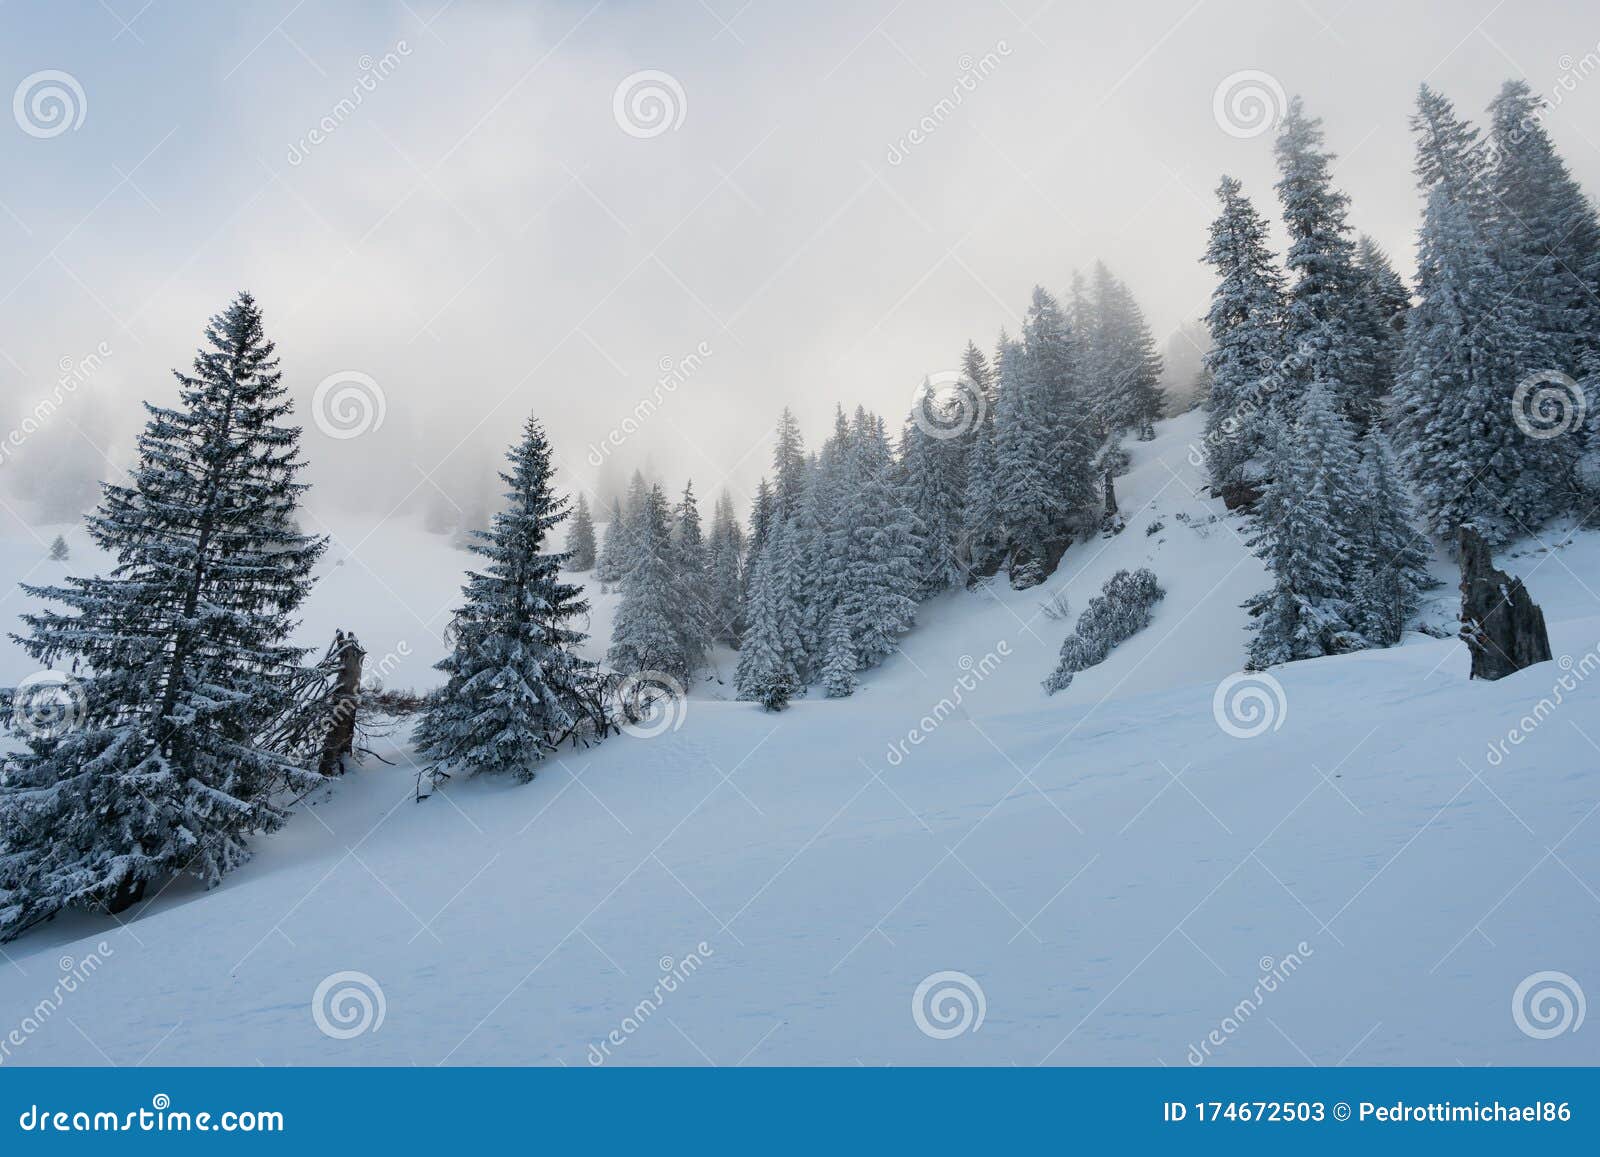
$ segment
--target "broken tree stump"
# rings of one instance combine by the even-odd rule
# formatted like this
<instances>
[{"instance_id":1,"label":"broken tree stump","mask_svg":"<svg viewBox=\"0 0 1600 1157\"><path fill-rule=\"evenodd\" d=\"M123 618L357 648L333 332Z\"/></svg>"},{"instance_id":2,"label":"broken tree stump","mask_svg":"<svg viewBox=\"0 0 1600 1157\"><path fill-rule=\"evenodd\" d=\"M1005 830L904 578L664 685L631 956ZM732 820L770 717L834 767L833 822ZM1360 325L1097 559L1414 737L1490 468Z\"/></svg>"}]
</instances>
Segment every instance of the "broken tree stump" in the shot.
<instances>
[{"instance_id":1,"label":"broken tree stump","mask_svg":"<svg viewBox=\"0 0 1600 1157\"><path fill-rule=\"evenodd\" d=\"M1543 613L1532 600L1521 580L1495 568L1486 542L1470 527L1460 530L1462 577L1461 635L1471 654L1471 677L1494 681L1531 665L1553 658Z\"/></svg>"},{"instance_id":2,"label":"broken tree stump","mask_svg":"<svg viewBox=\"0 0 1600 1157\"><path fill-rule=\"evenodd\" d=\"M328 777L342 773L344 757L353 753L359 704L360 686L364 653L354 635L337 630L330 658L337 659L337 673L332 693L332 708L317 767L319 774Z\"/></svg>"}]
</instances>

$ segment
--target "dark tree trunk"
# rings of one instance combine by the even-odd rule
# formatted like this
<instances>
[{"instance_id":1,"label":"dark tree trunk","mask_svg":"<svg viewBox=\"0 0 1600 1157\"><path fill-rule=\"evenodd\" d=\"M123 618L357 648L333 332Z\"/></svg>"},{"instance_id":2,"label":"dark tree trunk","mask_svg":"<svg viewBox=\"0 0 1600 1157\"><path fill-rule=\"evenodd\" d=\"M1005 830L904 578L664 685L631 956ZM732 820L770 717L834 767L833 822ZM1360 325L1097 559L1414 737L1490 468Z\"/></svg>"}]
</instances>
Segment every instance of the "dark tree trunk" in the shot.
<instances>
[{"instance_id":1,"label":"dark tree trunk","mask_svg":"<svg viewBox=\"0 0 1600 1157\"><path fill-rule=\"evenodd\" d=\"M1471 654L1471 678L1496 680L1531 665L1553 658L1542 610L1533 602L1521 581L1495 568L1486 542L1471 528L1463 528L1460 533L1462 612L1462 636Z\"/></svg>"},{"instance_id":2,"label":"dark tree trunk","mask_svg":"<svg viewBox=\"0 0 1600 1157\"><path fill-rule=\"evenodd\" d=\"M135 879L124 877L104 903L105 910L110 914L114 915L126 910L141 900L146 890L146 880L142 878Z\"/></svg>"},{"instance_id":3,"label":"dark tree trunk","mask_svg":"<svg viewBox=\"0 0 1600 1157\"><path fill-rule=\"evenodd\" d=\"M354 636L338 632L335 637L339 651L339 670L333 693L334 707L319 759L317 771L325 777L343 773L343 758L353 752L364 653Z\"/></svg>"}]
</instances>

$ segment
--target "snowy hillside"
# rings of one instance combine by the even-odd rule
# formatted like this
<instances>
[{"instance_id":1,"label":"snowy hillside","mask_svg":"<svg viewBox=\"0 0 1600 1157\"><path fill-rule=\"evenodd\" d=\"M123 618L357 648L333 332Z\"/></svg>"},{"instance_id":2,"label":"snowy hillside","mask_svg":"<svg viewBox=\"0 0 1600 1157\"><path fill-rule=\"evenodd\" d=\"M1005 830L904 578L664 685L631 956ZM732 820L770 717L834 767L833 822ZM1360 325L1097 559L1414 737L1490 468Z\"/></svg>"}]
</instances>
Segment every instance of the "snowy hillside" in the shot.
<instances>
[{"instance_id":1,"label":"snowy hillside","mask_svg":"<svg viewBox=\"0 0 1600 1157\"><path fill-rule=\"evenodd\" d=\"M213 893L180 880L121 924L72 914L5 948L0 963L0 1031L25 1021L62 971L98 952L100 967L6 1059L13 1064L795 1064L1194 1064L1203 1049L1218 1064L1600 1064L1600 1032L1536 1039L1518 1028L1511 1001L1523 978L1551 969L1581 977L1600 956L1600 819L1600 681L1586 678L1600 660L1600 535L1576 534L1499 555L1544 608L1558 657L1495 684L1469 683L1461 645L1415 633L1399 648L1291 664L1213 700L1243 659L1246 597L1264 584L1263 571L1189 459L1201 414L1165 421L1118 484L1126 531L1073 546L1047 586L1015 593L1002 583L933 600L896 655L847 700L803 699L771 715L706 682L655 736L624 736L547 764L531 785L461 778L416 804L410 753L396 745L320 794ZM406 527L338 526L302 631L308 645L353 627L393 685L427 686L466 555ZM1072 621L1115 569L1150 566L1167 591L1151 625L1053 698L1040 690ZM361 972L381 990L382 1019L354 1035L326 1032L330 1010L313 1002L326 977ZM82 568L89 548L74 537L72 563L39 563L44 548L14 535L6 540L9 579ZM944 971L973 1005L913 1003L920 984ZM1455 590L1443 586L1424 617L1447 621ZM603 644L612 596L596 596L593 626ZM8 644L4 679L33 668ZM1062 621L1040 607L1061 592L1070 606Z\"/></svg>"}]
</instances>

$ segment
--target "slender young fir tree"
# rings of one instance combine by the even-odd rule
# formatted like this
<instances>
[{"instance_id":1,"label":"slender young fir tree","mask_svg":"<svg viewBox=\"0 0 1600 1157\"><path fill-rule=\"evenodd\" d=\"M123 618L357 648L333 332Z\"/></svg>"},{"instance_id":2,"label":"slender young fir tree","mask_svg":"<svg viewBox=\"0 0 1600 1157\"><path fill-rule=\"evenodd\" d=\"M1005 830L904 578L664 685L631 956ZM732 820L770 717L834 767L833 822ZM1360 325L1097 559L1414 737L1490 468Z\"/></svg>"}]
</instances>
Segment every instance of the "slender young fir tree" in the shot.
<instances>
[{"instance_id":1,"label":"slender young fir tree","mask_svg":"<svg viewBox=\"0 0 1600 1157\"><path fill-rule=\"evenodd\" d=\"M702 533L700 515L691 482L687 483L680 501L674 510L669 553L672 588L672 612L676 621L679 645L687 671L691 675L706 666L716 630L715 613L711 592L708 555Z\"/></svg>"},{"instance_id":2,"label":"slender young fir tree","mask_svg":"<svg viewBox=\"0 0 1600 1157\"><path fill-rule=\"evenodd\" d=\"M1165 404L1164 392L1160 384L1164 366L1153 336L1139 306L1127 286L1111 274L1103 263L1097 263L1094 274L1090 332L1087 337L1091 360L1100 379L1093 385L1094 402L1103 436L1112 436L1131 429L1139 440L1148 441L1154 437L1154 423L1163 416Z\"/></svg>"},{"instance_id":3,"label":"slender young fir tree","mask_svg":"<svg viewBox=\"0 0 1600 1157\"><path fill-rule=\"evenodd\" d=\"M735 677L740 700L759 702L769 711L780 711L805 688L798 671L803 650L799 607L795 597L798 580L789 524L780 518L772 527L753 568L747 612L747 626Z\"/></svg>"},{"instance_id":4,"label":"slender young fir tree","mask_svg":"<svg viewBox=\"0 0 1600 1157\"><path fill-rule=\"evenodd\" d=\"M260 737L291 702L291 682L306 653L287 642L325 540L300 534L293 518L300 496L299 428L286 423L291 407L255 299L243 292L210 323L190 374L177 373L179 402L171 407L146 404L149 419L138 441L138 461L125 484L108 484L86 527L92 540L116 560L107 574L24 591L68 608L23 615L29 633L13 637L34 660L69 672L53 716L25 730L28 751L10 758L0 782L0 941L70 906L120 911L141 898L151 881L186 872L209 886L248 857L247 836L279 827L287 814L280 793L307 789L321 778L260 745Z\"/></svg>"},{"instance_id":5,"label":"slender young fir tree","mask_svg":"<svg viewBox=\"0 0 1600 1157\"><path fill-rule=\"evenodd\" d=\"M1238 180L1224 176L1216 192L1223 208L1211 228L1210 242L1204 258L1216 271L1218 282L1206 320L1212 343L1204 359L1210 382L1205 441L1205 461L1213 490L1224 494L1244 484L1264 451L1264 431L1278 381L1277 368L1282 358L1285 301L1282 275L1267 245L1267 224L1243 193Z\"/></svg>"},{"instance_id":6,"label":"slender young fir tree","mask_svg":"<svg viewBox=\"0 0 1600 1157\"><path fill-rule=\"evenodd\" d=\"M566 542L566 551L568 555L567 567L574 572L587 572L596 566L596 541L593 521L585 495L580 492L577 498Z\"/></svg>"},{"instance_id":7,"label":"slender young fir tree","mask_svg":"<svg viewBox=\"0 0 1600 1157\"><path fill-rule=\"evenodd\" d=\"M709 599L715 641L736 648L742 633L743 605L743 568L744 548L743 533L736 519L731 498L725 489L718 498L707 543Z\"/></svg>"},{"instance_id":8,"label":"slender young fir tree","mask_svg":"<svg viewBox=\"0 0 1600 1157\"><path fill-rule=\"evenodd\" d=\"M845 466L847 482L839 521L844 531L842 553L837 562L839 607L846 618L860 668L872 668L895 649L900 635L914 626L920 580L917 567L919 545L913 516L899 500L892 459L881 420L858 407L850 428L850 451Z\"/></svg>"},{"instance_id":9,"label":"slender young fir tree","mask_svg":"<svg viewBox=\"0 0 1600 1157\"><path fill-rule=\"evenodd\" d=\"M628 674L656 671L685 682L692 673L690 659L684 653L677 615L677 598L670 535L670 517L665 496L659 486L652 486L642 497L640 511L630 532L631 567L621 582L622 597L615 618L607 660L615 670Z\"/></svg>"},{"instance_id":10,"label":"slender young fir tree","mask_svg":"<svg viewBox=\"0 0 1600 1157\"><path fill-rule=\"evenodd\" d=\"M603 543L596 562L595 575L603 583L618 583L626 572L626 533L625 520L620 499L613 498L611 513L603 537Z\"/></svg>"},{"instance_id":11,"label":"slender young fir tree","mask_svg":"<svg viewBox=\"0 0 1600 1157\"><path fill-rule=\"evenodd\" d=\"M855 653L847 619L842 610L836 609L830 617L825 638L821 683L828 698L841 698L850 696L857 689Z\"/></svg>"},{"instance_id":12,"label":"slender young fir tree","mask_svg":"<svg viewBox=\"0 0 1600 1157\"><path fill-rule=\"evenodd\" d=\"M1354 488L1357 460L1349 429L1330 392L1318 381L1306 386L1299 403L1299 417L1292 428L1275 413L1269 415L1266 434L1269 481L1256 508L1256 532L1249 543L1272 575L1273 585L1246 604L1257 620L1250 650L1251 665L1257 669L1284 662L1359 648L1364 644L1355 627L1359 617L1350 597L1357 570L1352 529L1357 498Z\"/></svg>"},{"instance_id":13,"label":"slender young fir tree","mask_svg":"<svg viewBox=\"0 0 1600 1157\"><path fill-rule=\"evenodd\" d=\"M963 372L966 378L977 385L984 403L983 414L970 433L963 493L962 559L972 574L990 574L999 565L1004 545L996 488L995 420L997 392L994 372L976 344L969 341L962 359Z\"/></svg>"},{"instance_id":14,"label":"slender young fir tree","mask_svg":"<svg viewBox=\"0 0 1600 1157\"><path fill-rule=\"evenodd\" d=\"M1286 315L1286 354L1283 370L1288 416L1295 416L1294 397L1311 380L1324 383L1356 430L1364 430L1377 416L1379 403L1390 383L1382 381L1372 313L1355 266L1355 249L1347 222L1348 198L1331 183L1333 155L1324 151L1321 120L1307 116L1299 97L1292 98L1274 146L1281 177L1276 187L1290 241L1286 262L1291 278Z\"/></svg>"},{"instance_id":15,"label":"slender young fir tree","mask_svg":"<svg viewBox=\"0 0 1600 1157\"><path fill-rule=\"evenodd\" d=\"M1429 554L1424 537L1413 528L1409 505L1392 451L1385 436L1374 429L1363 440L1361 465L1356 481L1353 553L1356 574L1355 597L1358 630L1374 645L1386 647L1400 642L1407 622L1420 603L1421 592L1433 584L1427 569Z\"/></svg>"},{"instance_id":16,"label":"slender young fir tree","mask_svg":"<svg viewBox=\"0 0 1600 1157\"><path fill-rule=\"evenodd\" d=\"M544 551L550 532L568 516L567 500L555 491L550 447L537 420L529 417L520 440L507 454L509 469L501 473L506 503L486 532L478 531L469 549L484 561L483 569L468 573L453 652L436 665L448 677L444 686L430 696L413 740L436 775L462 767L474 773L508 774L521 783L532 779L537 764L584 724L583 704L594 677L593 666L575 652L585 635L571 623L589 610L580 586L560 582L560 570L568 555Z\"/></svg>"}]
</instances>

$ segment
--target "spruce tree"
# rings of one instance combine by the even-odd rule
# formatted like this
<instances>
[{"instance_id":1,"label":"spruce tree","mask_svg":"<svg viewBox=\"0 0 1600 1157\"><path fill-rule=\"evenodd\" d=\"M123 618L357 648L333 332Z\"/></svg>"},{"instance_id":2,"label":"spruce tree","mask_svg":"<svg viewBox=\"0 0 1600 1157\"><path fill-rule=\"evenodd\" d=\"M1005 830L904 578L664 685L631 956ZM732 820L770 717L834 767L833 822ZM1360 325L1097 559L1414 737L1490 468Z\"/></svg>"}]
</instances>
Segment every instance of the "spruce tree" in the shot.
<instances>
[{"instance_id":1,"label":"spruce tree","mask_svg":"<svg viewBox=\"0 0 1600 1157\"><path fill-rule=\"evenodd\" d=\"M825 639L824 654L821 683L828 698L843 698L853 694L857 686L855 653L847 618L842 609L836 609L830 617Z\"/></svg>"},{"instance_id":2,"label":"spruce tree","mask_svg":"<svg viewBox=\"0 0 1600 1157\"><path fill-rule=\"evenodd\" d=\"M1033 365L1022 344L1002 336L999 359L999 393L995 413L995 438L994 503L1010 560L1013 581L1036 582L1043 578L1042 568L1057 527L1066 515L1062 496L1053 483L1053 448L1040 410L1044 403L1033 376Z\"/></svg>"},{"instance_id":3,"label":"spruce tree","mask_svg":"<svg viewBox=\"0 0 1600 1157\"><path fill-rule=\"evenodd\" d=\"M672 584L672 612L676 622L680 649L687 673L692 674L705 666L713 643L716 625L710 587L709 564L697 504L691 482L686 485L681 499L673 513L669 558Z\"/></svg>"},{"instance_id":4,"label":"spruce tree","mask_svg":"<svg viewBox=\"0 0 1600 1157\"><path fill-rule=\"evenodd\" d=\"M847 622L859 667L871 668L896 649L899 636L914 626L919 586L917 533L913 515L898 499L892 459L881 420L858 407L851 424L849 456L845 466L846 486L839 519L843 534L842 554L838 560L838 605Z\"/></svg>"},{"instance_id":5,"label":"spruce tree","mask_svg":"<svg viewBox=\"0 0 1600 1157\"><path fill-rule=\"evenodd\" d=\"M629 532L631 566L621 582L622 597L616 613L607 660L614 669L627 675L655 670L685 682L691 674L691 659L685 653L677 619L678 605L670 538L669 509L659 485L648 488L640 501L640 509Z\"/></svg>"},{"instance_id":6,"label":"spruce tree","mask_svg":"<svg viewBox=\"0 0 1600 1157\"><path fill-rule=\"evenodd\" d=\"M967 466L964 450L967 438L933 438L914 421L908 421L902 431L900 461L903 482L900 501L915 514L919 527L919 556L916 566L924 596L962 584L964 576L961 558Z\"/></svg>"},{"instance_id":7,"label":"spruce tree","mask_svg":"<svg viewBox=\"0 0 1600 1157\"><path fill-rule=\"evenodd\" d=\"M972 573L989 574L998 566L1004 544L996 488L995 420L997 392L994 372L978 347L970 340L962 357L962 370L966 378L976 384L984 401L984 413L969 435L962 501L962 558Z\"/></svg>"},{"instance_id":8,"label":"spruce tree","mask_svg":"<svg viewBox=\"0 0 1600 1157\"><path fill-rule=\"evenodd\" d=\"M1421 592L1433 584L1427 569L1429 557L1425 539L1412 525L1409 505L1392 451L1385 436L1374 429L1363 440L1361 465L1356 481L1353 558L1357 580L1355 591L1357 627L1374 646L1392 646L1400 641L1409 618L1419 605Z\"/></svg>"},{"instance_id":9,"label":"spruce tree","mask_svg":"<svg viewBox=\"0 0 1600 1157\"><path fill-rule=\"evenodd\" d=\"M1319 382L1311 382L1301 395L1298 418L1292 428L1274 412L1269 416L1266 428L1268 481L1256 509L1256 529L1249 543L1272 575L1273 585L1246 604L1257 619L1249 657L1254 668L1358 648L1364 643L1357 631L1358 614L1350 595L1358 571L1354 541L1356 455L1347 424L1330 392Z\"/></svg>"},{"instance_id":10,"label":"spruce tree","mask_svg":"<svg viewBox=\"0 0 1600 1157\"><path fill-rule=\"evenodd\" d=\"M567 567L574 572L584 572L593 569L596 564L596 544L594 526L586 497L580 492L577 499L566 542L566 551L568 555Z\"/></svg>"},{"instance_id":11,"label":"spruce tree","mask_svg":"<svg viewBox=\"0 0 1600 1157\"><path fill-rule=\"evenodd\" d=\"M1212 343L1204 359L1210 380L1204 455L1213 491L1223 493L1243 485L1263 452L1265 426L1278 380L1276 371L1282 356L1285 301L1282 276L1267 245L1267 224L1242 192L1239 181L1225 175L1217 190L1222 210L1211 227L1210 242L1204 258L1215 269L1218 279L1206 320Z\"/></svg>"},{"instance_id":12,"label":"spruce tree","mask_svg":"<svg viewBox=\"0 0 1600 1157\"><path fill-rule=\"evenodd\" d=\"M1070 517L1093 504L1099 493L1091 461L1099 439L1094 426L1093 410L1079 370L1081 342L1055 298L1037 285L1024 320L1022 344L1028 370L1023 379L1032 394L1030 408L1039 424L1038 436L1045 492L1048 553L1055 555L1071 536Z\"/></svg>"},{"instance_id":13,"label":"spruce tree","mask_svg":"<svg viewBox=\"0 0 1600 1157\"><path fill-rule=\"evenodd\" d=\"M1103 263L1097 263L1093 283L1092 326L1087 339L1091 361L1099 378L1093 388L1103 435L1112 436L1131 429L1141 441L1154 438L1154 424L1164 413L1164 394L1160 384L1163 362L1140 307L1127 286L1112 275Z\"/></svg>"},{"instance_id":14,"label":"spruce tree","mask_svg":"<svg viewBox=\"0 0 1600 1157\"><path fill-rule=\"evenodd\" d=\"M740 700L759 702L769 711L782 710L793 697L804 691L797 662L801 649L799 608L794 597L798 580L788 524L780 519L771 529L753 568L747 612L747 626L735 675Z\"/></svg>"},{"instance_id":15,"label":"spruce tree","mask_svg":"<svg viewBox=\"0 0 1600 1157\"><path fill-rule=\"evenodd\" d=\"M1321 120L1307 116L1300 98L1291 99L1274 147L1281 175L1277 187L1290 244L1285 260L1291 276L1285 320L1286 354L1283 369L1288 414L1293 415L1295 395L1311 381L1322 381L1355 428L1363 431L1377 416L1379 404L1390 383L1383 382L1370 305L1362 291L1347 219L1348 198L1331 183L1332 154L1324 152Z\"/></svg>"},{"instance_id":16,"label":"spruce tree","mask_svg":"<svg viewBox=\"0 0 1600 1157\"><path fill-rule=\"evenodd\" d=\"M744 550L743 533L735 517L732 500L725 489L720 495L715 507L707 545L709 598L714 640L728 646L737 646L742 632L743 594L743 564Z\"/></svg>"},{"instance_id":17,"label":"spruce tree","mask_svg":"<svg viewBox=\"0 0 1600 1157\"><path fill-rule=\"evenodd\" d=\"M603 583L617 583L626 571L627 541L625 521L620 499L613 497L610 517L605 529L602 546L595 566L595 576Z\"/></svg>"},{"instance_id":18,"label":"spruce tree","mask_svg":"<svg viewBox=\"0 0 1600 1157\"><path fill-rule=\"evenodd\" d=\"M299 533L293 516L302 493L299 428L286 423L291 407L255 300L243 292L208 325L190 374L176 373L180 399L174 407L145 404L149 417L138 442L138 461L125 484L108 484L86 524L91 540L116 559L107 575L68 579L63 586L22 586L26 593L67 607L23 615L29 633L13 637L35 661L72 671L68 726L33 728L27 751L9 758L0 783L0 941L70 906L120 911L141 898L152 879L187 872L208 886L248 858L247 836L280 827L286 815L280 792L306 790L321 778L260 745L260 735L290 705L292 680L306 653L287 641L326 541Z\"/></svg>"},{"instance_id":19,"label":"spruce tree","mask_svg":"<svg viewBox=\"0 0 1600 1157\"><path fill-rule=\"evenodd\" d=\"M537 764L583 724L585 699L594 677L593 666L575 651L586 636L572 623L589 611L580 586L560 581L567 554L545 550L550 533L568 516L568 501L555 491L551 448L536 418L528 418L520 440L507 453L508 469L500 473L506 505L493 516L489 530L476 532L469 549L483 561L481 570L468 571L452 652L435 666L447 676L445 684L428 698L413 740L436 776L460 768L472 773L509 774L519 783L532 779Z\"/></svg>"},{"instance_id":20,"label":"spruce tree","mask_svg":"<svg viewBox=\"0 0 1600 1157\"><path fill-rule=\"evenodd\" d=\"M1529 436L1518 428L1512 403L1516 387L1528 374L1549 368L1551 355L1538 324L1536 307L1514 284L1493 253L1482 149L1475 130L1458 119L1448 101L1424 86L1413 125L1419 134L1417 173L1428 200L1418 244L1417 304L1409 311L1396 394L1395 420L1402 462L1415 487L1427 528L1437 536L1452 541L1460 527L1472 526L1492 545L1533 530L1555 509L1564 464L1550 441Z\"/></svg>"},{"instance_id":21,"label":"spruce tree","mask_svg":"<svg viewBox=\"0 0 1600 1157\"><path fill-rule=\"evenodd\" d=\"M51 543L49 550L49 558L53 561L66 561L69 557L69 548L63 536L58 534Z\"/></svg>"},{"instance_id":22,"label":"spruce tree","mask_svg":"<svg viewBox=\"0 0 1600 1157\"><path fill-rule=\"evenodd\" d=\"M785 517L792 518L798 513L806 474L806 461L803 440L798 422L791 410L786 407L781 413L777 427L773 461L774 501Z\"/></svg>"}]
</instances>

